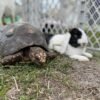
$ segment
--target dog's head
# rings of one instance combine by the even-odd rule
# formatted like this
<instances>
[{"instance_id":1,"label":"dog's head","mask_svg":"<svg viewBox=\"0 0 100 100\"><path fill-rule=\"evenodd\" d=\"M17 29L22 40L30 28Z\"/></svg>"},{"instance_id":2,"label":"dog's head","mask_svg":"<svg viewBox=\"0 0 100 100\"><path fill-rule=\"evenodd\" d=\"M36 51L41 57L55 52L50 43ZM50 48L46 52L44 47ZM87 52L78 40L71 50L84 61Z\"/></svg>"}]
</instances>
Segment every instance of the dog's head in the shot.
<instances>
[{"instance_id":1,"label":"dog's head","mask_svg":"<svg viewBox=\"0 0 100 100\"><path fill-rule=\"evenodd\" d=\"M69 41L69 44L76 48L82 46L82 47L88 44L88 39L86 34L82 29L78 28L74 28L69 31L71 35L71 37Z\"/></svg>"}]
</instances>

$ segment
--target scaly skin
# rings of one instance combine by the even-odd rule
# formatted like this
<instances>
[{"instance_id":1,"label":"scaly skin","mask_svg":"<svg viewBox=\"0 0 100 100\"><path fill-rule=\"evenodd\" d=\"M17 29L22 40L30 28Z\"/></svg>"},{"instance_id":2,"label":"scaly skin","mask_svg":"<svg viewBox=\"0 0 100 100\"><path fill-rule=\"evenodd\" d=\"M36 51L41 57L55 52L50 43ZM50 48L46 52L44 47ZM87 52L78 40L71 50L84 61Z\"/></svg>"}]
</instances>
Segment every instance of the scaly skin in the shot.
<instances>
[{"instance_id":1,"label":"scaly skin","mask_svg":"<svg viewBox=\"0 0 100 100\"><path fill-rule=\"evenodd\" d=\"M5 58L1 59L1 64L6 65L10 65L15 63L21 61L23 57L23 53L22 52L18 52L18 53L4 57Z\"/></svg>"}]
</instances>

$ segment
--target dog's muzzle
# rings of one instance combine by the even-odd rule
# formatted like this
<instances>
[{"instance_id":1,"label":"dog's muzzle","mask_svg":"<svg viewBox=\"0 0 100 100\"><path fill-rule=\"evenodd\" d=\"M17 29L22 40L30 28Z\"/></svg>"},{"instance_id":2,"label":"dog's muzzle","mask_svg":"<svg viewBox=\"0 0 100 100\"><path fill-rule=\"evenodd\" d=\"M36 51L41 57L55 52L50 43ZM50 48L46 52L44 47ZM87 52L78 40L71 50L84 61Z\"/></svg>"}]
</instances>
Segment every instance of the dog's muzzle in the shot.
<instances>
[{"instance_id":1,"label":"dog's muzzle","mask_svg":"<svg viewBox=\"0 0 100 100\"><path fill-rule=\"evenodd\" d=\"M81 47L83 47L87 46L87 43L81 43Z\"/></svg>"}]
</instances>

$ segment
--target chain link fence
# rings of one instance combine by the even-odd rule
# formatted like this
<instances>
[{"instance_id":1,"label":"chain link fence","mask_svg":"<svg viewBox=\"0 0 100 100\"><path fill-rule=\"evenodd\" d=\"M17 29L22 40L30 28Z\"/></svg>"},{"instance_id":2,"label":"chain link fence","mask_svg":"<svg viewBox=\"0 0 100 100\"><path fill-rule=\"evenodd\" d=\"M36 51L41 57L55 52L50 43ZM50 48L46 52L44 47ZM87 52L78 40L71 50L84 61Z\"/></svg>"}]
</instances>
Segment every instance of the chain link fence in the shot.
<instances>
[{"instance_id":1,"label":"chain link fence","mask_svg":"<svg viewBox=\"0 0 100 100\"><path fill-rule=\"evenodd\" d=\"M59 29L59 28L63 30L63 26L64 27L67 29L74 27L81 27L85 29L89 37L89 48L95 50L100 50L100 0L23 0L23 10L24 14L23 14L25 22L26 21L27 21L36 27L40 28L41 29L44 22L49 20L50 21L54 21L60 24L58 26L58 31Z\"/></svg>"},{"instance_id":2,"label":"chain link fence","mask_svg":"<svg viewBox=\"0 0 100 100\"><path fill-rule=\"evenodd\" d=\"M88 28L84 27L88 30L87 31L89 39L89 44L90 42L89 46L91 49L98 50L100 51L100 0L89 0L85 1L85 13L87 20L87 21L88 22L84 23L87 27Z\"/></svg>"}]
</instances>

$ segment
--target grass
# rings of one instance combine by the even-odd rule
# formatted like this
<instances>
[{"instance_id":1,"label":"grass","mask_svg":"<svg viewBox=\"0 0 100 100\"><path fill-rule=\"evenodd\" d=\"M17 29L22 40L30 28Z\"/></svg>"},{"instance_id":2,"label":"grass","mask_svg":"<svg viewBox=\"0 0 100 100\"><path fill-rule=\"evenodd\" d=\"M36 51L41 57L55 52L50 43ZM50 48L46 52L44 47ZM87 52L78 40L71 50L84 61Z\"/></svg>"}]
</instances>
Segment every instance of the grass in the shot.
<instances>
[{"instance_id":1,"label":"grass","mask_svg":"<svg viewBox=\"0 0 100 100\"><path fill-rule=\"evenodd\" d=\"M60 84L62 87L66 86L68 87L71 83L71 82L67 76L67 74L72 67L71 66L72 64L70 60L66 57L62 56L58 56L57 58L51 61L48 61L45 65L41 66L38 66L30 63L26 64L25 63L21 64L17 64L14 66L0 66L0 98L4 99L8 90L10 90L14 85L14 81L12 77L14 76L16 79L18 83L19 88L21 89L20 96L18 96L18 100L43 100L38 98L42 98L46 98L45 99L49 97L52 93L52 89L51 87L55 88L55 86L53 87L54 84L58 84L58 85L60 89ZM9 67L11 68L6 68ZM53 85L50 85L51 84Z\"/></svg>"}]
</instances>

